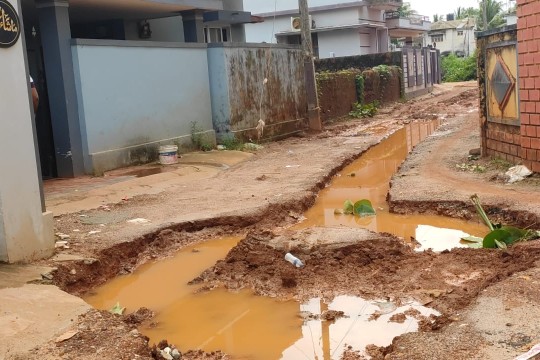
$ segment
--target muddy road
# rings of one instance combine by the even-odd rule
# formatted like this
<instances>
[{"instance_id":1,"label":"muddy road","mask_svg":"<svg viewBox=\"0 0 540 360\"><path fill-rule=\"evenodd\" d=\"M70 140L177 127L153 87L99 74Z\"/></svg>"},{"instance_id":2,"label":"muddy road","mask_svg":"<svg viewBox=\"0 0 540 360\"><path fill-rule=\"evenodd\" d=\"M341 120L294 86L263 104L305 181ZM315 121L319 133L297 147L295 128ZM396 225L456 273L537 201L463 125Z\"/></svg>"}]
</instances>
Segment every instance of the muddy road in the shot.
<instances>
[{"instance_id":1,"label":"muddy road","mask_svg":"<svg viewBox=\"0 0 540 360\"><path fill-rule=\"evenodd\" d=\"M374 119L345 121L332 124L321 134L311 134L270 144L245 161L211 177L170 186L160 193L138 196L99 208L66 214L56 218L56 231L70 235L69 248L57 251L70 261L49 260L42 263L56 268L47 281L76 296L87 296L106 282L118 276L132 273L145 263L171 257L180 249L215 238L234 235L245 238L222 259L211 264L190 282L198 294L224 288L233 292L248 289L260 297L301 302L316 298L329 302L341 295L357 296L370 301L385 299L397 306L413 301L436 310L441 315L418 317L419 331L398 336L385 346L369 345L366 350L351 348L340 356L344 359L457 359L507 359L524 352L540 341L538 327L525 316L540 313L537 278L540 243L534 241L517 245L506 251L455 249L439 252L416 252L414 240L400 236L344 226L312 226L302 229L295 226L303 220L303 215L317 200L318 195L340 171L372 147L411 122L439 122L440 126L434 134L418 145L391 180L391 190L384 189L383 202L388 192L388 202L380 207L380 213L398 212L407 216L418 213L442 215L477 222L474 208L467 201L473 190L479 194L490 215L514 225L535 227L540 213L537 178L513 185L504 185L497 176L503 169L489 160L468 158L469 149L478 147L476 83L439 86L433 94L406 103L387 106ZM105 311L93 310L73 321L73 336L63 341L53 340L60 334L51 334L51 342L10 358L17 359L161 359L165 342L153 348L143 329L161 326L153 310L129 308L128 315L114 316ZM219 351L207 352L181 347L184 359L219 359L236 358ZM290 251L306 263L304 267L296 268L282 259ZM150 222L144 226L126 225L125 219L146 218ZM485 167L485 172L463 171L462 163ZM413 317L410 313L396 313L392 321ZM332 323L338 320L331 315L327 320Z\"/></svg>"}]
</instances>

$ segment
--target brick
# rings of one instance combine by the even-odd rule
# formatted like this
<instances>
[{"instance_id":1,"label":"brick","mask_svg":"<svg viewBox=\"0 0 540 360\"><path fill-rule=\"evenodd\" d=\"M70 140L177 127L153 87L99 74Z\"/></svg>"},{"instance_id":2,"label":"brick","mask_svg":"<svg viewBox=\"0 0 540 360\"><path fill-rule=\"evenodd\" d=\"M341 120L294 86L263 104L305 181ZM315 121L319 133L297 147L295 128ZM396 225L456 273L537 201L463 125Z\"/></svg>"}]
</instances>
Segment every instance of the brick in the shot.
<instances>
[{"instance_id":1,"label":"brick","mask_svg":"<svg viewBox=\"0 0 540 360\"><path fill-rule=\"evenodd\" d=\"M536 125L536 126L540 125L540 114L530 114L529 121L530 124L532 125Z\"/></svg>"},{"instance_id":2,"label":"brick","mask_svg":"<svg viewBox=\"0 0 540 360\"><path fill-rule=\"evenodd\" d=\"M528 76L532 77L536 77L540 76L540 67L536 65L529 65L531 66L527 66L527 72ZM521 77L521 74L520 75Z\"/></svg>"},{"instance_id":3,"label":"brick","mask_svg":"<svg viewBox=\"0 0 540 360\"><path fill-rule=\"evenodd\" d=\"M537 159L537 150L529 149L528 148L526 155L526 159L534 161L538 160Z\"/></svg>"},{"instance_id":4,"label":"brick","mask_svg":"<svg viewBox=\"0 0 540 360\"><path fill-rule=\"evenodd\" d=\"M523 80L525 80L523 88L526 89L535 89L535 79L533 78L526 78Z\"/></svg>"},{"instance_id":5,"label":"brick","mask_svg":"<svg viewBox=\"0 0 540 360\"><path fill-rule=\"evenodd\" d=\"M528 168L531 169L533 172L540 173L540 162L532 162L530 167Z\"/></svg>"},{"instance_id":6,"label":"brick","mask_svg":"<svg viewBox=\"0 0 540 360\"><path fill-rule=\"evenodd\" d=\"M502 152L506 154L510 154L510 145L506 143L502 143L501 149L502 147Z\"/></svg>"},{"instance_id":7,"label":"brick","mask_svg":"<svg viewBox=\"0 0 540 360\"><path fill-rule=\"evenodd\" d=\"M518 59L518 64L519 66L524 65L524 56L523 54L519 54Z\"/></svg>"},{"instance_id":8,"label":"brick","mask_svg":"<svg viewBox=\"0 0 540 360\"><path fill-rule=\"evenodd\" d=\"M516 145L520 146L521 142L521 138L520 134L513 134L513 138L512 143Z\"/></svg>"},{"instance_id":9,"label":"brick","mask_svg":"<svg viewBox=\"0 0 540 360\"><path fill-rule=\"evenodd\" d=\"M521 138L521 147L525 149L527 148L531 148L531 138L530 138L523 136Z\"/></svg>"},{"instance_id":10,"label":"brick","mask_svg":"<svg viewBox=\"0 0 540 360\"><path fill-rule=\"evenodd\" d=\"M521 148L520 147L519 156L520 158L525 159L526 159L526 156L527 152L526 154L527 149Z\"/></svg>"},{"instance_id":11,"label":"brick","mask_svg":"<svg viewBox=\"0 0 540 360\"><path fill-rule=\"evenodd\" d=\"M530 114L529 114L524 113L520 114L520 120L521 124L530 124Z\"/></svg>"},{"instance_id":12,"label":"brick","mask_svg":"<svg viewBox=\"0 0 540 360\"><path fill-rule=\"evenodd\" d=\"M527 53L523 55L524 57L524 64L527 65L533 65L534 63L534 54L530 53Z\"/></svg>"},{"instance_id":13,"label":"brick","mask_svg":"<svg viewBox=\"0 0 540 360\"><path fill-rule=\"evenodd\" d=\"M529 100L534 101L539 101L540 99L540 90L530 90L529 93Z\"/></svg>"},{"instance_id":14,"label":"brick","mask_svg":"<svg viewBox=\"0 0 540 360\"><path fill-rule=\"evenodd\" d=\"M521 100L526 101L530 100L529 94L529 90L524 89L520 89L519 96ZM521 72L521 70L525 69L525 67L520 67L520 71ZM524 76L522 74L520 73L520 76Z\"/></svg>"},{"instance_id":15,"label":"brick","mask_svg":"<svg viewBox=\"0 0 540 360\"><path fill-rule=\"evenodd\" d=\"M508 143L513 143L513 134L509 133L504 133L504 141Z\"/></svg>"},{"instance_id":16,"label":"brick","mask_svg":"<svg viewBox=\"0 0 540 360\"><path fill-rule=\"evenodd\" d=\"M524 159L523 160L523 165L532 170L532 163L534 162Z\"/></svg>"},{"instance_id":17,"label":"brick","mask_svg":"<svg viewBox=\"0 0 540 360\"><path fill-rule=\"evenodd\" d=\"M518 73L520 77L524 78L529 76L529 69L530 69L534 66L528 65L530 66L522 66L518 67Z\"/></svg>"},{"instance_id":18,"label":"brick","mask_svg":"<svg viewBox=\"0 0 540 360\"><path fill-rule=\"evenodd\" d=\"M537 134L536 129L536 127L531 125L526 125L524 126L525 130L525 135L529 137L535 138Z\"/></svg>"},{"instance_id":19,"label":"brick","mask_svg":"<svg viewBox=\"0 0 540 360\"><path fill-rule=\"evenodd\" d=\"M538 50L538 41L536 38L535 40L529 41L527 43L527 51L530 52L537 52Z\"/></svg>"},{"instance_id":20,"label":"brick","mask_svg":"<svg viewBox=\"0 0 540 360\"><path fill-rule=\"evenodd\" d=\"M528 15L527 17L523 16L519 16L521 17L518 17L517 27L519 31L527 28L527 23Z\"/></svg>"},{"instance_id":21,"label":"brick","mask_svg":"<svg viewBox=\"0 0 540 360\"><path fill-rule=\"evenodd\" d=\"M540 113L540 102L535 102L536 106L536 113Z\"/></svg>"},{"instance_id":22,"label":"brick","mask_svg":"<svg viewBox=\"0 0 540 360\"><path fill-rule=\"evenodd\" d=\"M538 149L536 150L540 149L540 138L532 138L531 141L531 148L534 149Z\"/></svg>"},{"instance_id":23,"label":"brick","mask_svg":"<svg viewBox=\"0 0 540 360\"><path fill-rule=\"evenodd\" d=\"M529 3L527 3L522 6L522 16L527 16L532 15L532 8Z\"/></svg>"},{"instance_id":24,"label":"brick","mask_svg":"<svg viewBox=\"0 0 540 360\"><path fill-rule=\"evenodd\" d=\"M534 52L533 55L533 60L535 65L539 65L540 63L540 53L536 52ZM539 30L539 35L538 35L540 39L540 32ZM539 29L540 31L540 28Z\"/></svg>"},{"instance_id":25,"label":"brick","mask_svg":"<svg viewBox=\"0 0 540 360\"><path fill-rule=\"evenodd\" d=\"M540 150L537 150L537 159L540 159Z\"/></svg>"},{"instance_id":26,"label":"brick","mask_svg":"<svg viewBox=\"0 0 540 360\"><path fill-rule=\"evenodd\" d=\"M536 1L532 1L530 4L532 7L532 14L536 14L540 13L540 2Z\"/></svg>"},{"instance_id":27,"label":"brick","mask_svg":"<svg viewBox=\"0 0 540 360\"><path fill-rule=\"evenodd\" d=\"M518 54L523 54L528 53L528 41L520 41L519 43L518 41L517 48Z\"/></svg>"},{"instance_id":28,"label":"brick","mask_svg":"<svg viewBox=\"0 0 540 360\"><path fill-rule=\"evenodd\" d=\"M519 150L518 146L513 145L509 145L509 153L513 156L517 156L518 154Z\"/></svg>"},{"instance_id":29,"label":"brick","mask_svg":"<svg viewBox=\"0 0 540 360\"><path fill-rule=\"evenodd\" d=\"M535 87L536 89L540 89L540 78L535 78Z\"/></svg>"},{"instance_id":30,"label":"brick","mask_svg":"<svg viewBox=\"0 0 540 360\"><path fill-rule=\"evenodd\" d=\"M532 102L525 102L525 107L523 109L525 112L530 113L535 113L536 111L536 103Z\"/></svg>"},{"instance_id":31,"label":"brick","mask_svg":"<svg viewBox=\"0 0 540 360\"><path fill-rule=\"evenodd\" d=\"M529 16L526 19L527 28L528 27L536 27L537 23L536 14Z\"/></svg>"}]
</instances>

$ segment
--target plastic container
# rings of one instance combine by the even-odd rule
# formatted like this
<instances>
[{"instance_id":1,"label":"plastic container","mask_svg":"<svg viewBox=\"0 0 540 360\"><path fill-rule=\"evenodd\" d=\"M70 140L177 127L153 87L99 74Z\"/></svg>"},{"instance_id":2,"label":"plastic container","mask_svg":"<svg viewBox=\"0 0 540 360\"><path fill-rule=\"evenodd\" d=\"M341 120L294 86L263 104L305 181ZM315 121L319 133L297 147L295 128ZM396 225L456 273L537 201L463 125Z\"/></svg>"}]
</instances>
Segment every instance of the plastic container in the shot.
<instances>
[{"instance_id":1,"label":"plastic container","mask_svg":"<svg viewBox=\"0 0 540 360\"><path fill-rule=\"evenodd\" d=\"M178 146L174 145L166 145L164 146L160 146L159 151L159 160L160 164L164 165L168 165L175 164L178 162Z\"/></svg>"},{"instance_id":2,"label":"plastic container","mask_svg":"<svg viewBox=\"0 0 540 360\"><path fill-rule=\"evenodd\" d=\"M298 268L303 267L304 265L302 261L290 253L287 253L285 256L285 260L289 262Z\"/></svg>"}]
</instances>

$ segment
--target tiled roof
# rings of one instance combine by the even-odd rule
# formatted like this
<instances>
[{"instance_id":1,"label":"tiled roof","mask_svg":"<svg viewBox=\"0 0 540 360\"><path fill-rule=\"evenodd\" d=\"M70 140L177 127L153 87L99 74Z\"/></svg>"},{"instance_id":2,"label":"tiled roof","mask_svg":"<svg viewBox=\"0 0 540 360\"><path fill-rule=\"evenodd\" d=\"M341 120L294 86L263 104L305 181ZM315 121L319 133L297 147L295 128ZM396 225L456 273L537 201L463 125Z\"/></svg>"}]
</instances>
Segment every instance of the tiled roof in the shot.
<instances>
[{"instance_id":1,"label":"tiled roof","mask_svg":"<svg viewBox=\"0 0 540 360\"><path fill-rule=\"evenodd\" d=\"M431 31L436 30L452 29L465 28L470 28L474 27L476 23L474 18L468 18L466 19L455 20L449 21L439 21L431 25Z\"/></svg>"}]
</instances>

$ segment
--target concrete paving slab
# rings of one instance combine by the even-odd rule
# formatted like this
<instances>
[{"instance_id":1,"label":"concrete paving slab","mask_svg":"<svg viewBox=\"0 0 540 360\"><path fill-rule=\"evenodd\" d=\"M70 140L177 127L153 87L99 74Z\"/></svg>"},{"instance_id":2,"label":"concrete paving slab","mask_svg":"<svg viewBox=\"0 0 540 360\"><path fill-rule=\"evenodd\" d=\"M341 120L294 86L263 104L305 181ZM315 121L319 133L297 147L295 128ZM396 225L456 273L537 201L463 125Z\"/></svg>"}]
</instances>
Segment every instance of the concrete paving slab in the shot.
<instances>
[{"instance_id":1,"label":"concrete paving slab","mask_svg":"<svg viewBox=\"0 0 540 360\"><path fill-rule=\"evenodd\" d=\"M90 306L81 299L66 293L53 286L28 284L21 287L13 288L7 288L0 290L0 339L0 359L14 358L15 354L30 350L43 344L67 331L76 321L78 316L89 310Z\"/></svg>"},{"instance_id":2,"label":"concrete paving slab","mask_svg":"<svg viewBox=\"0 0 540 360\"><path fill-rule=\"evenodd\" d=\"M51 267L42 266L26 265L20 265L0 264L0 289L9 288L20 287L30 282L35 281L43 279L42 278L41 274L49 273L52 269Z\"/></svg>"}]
</instances>

